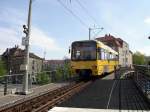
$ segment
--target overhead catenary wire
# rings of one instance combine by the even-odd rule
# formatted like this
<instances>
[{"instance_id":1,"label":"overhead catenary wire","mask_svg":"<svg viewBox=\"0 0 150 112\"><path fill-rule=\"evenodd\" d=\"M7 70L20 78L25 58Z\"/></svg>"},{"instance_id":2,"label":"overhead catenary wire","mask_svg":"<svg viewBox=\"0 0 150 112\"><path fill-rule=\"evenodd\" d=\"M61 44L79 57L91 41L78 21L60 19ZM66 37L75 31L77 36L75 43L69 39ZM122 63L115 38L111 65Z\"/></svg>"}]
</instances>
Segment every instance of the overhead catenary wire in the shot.
<instances>
[{"instance_id":1,"label":"overhead catenary wire","mask_svg":"<svg viewBox=\"0 0 150 112\"><path fill-rule=\"evenodd\" d=\"M101 30L96 33L95 34L93 37L96 38L99 34L104 28L103 27L99 29Z\"/></svg>"},{"instance_id":2,"label":"overhead catenary wire","mask_svg":"<svg viewBox=\"0 0 150 112\"><path fill-rule=\"evenodd\" d=\"M96 33L94 32L93 31L94 35L94 39L97 35L98 37L98 35L104 28L99 25L97 21L90 13L87 9L82 3L80 0L75 0L82 9L86 14L93 22L94 24L94 29L95 27L95 23L98 28L98 29L102 29ZM97 28L96 27L96 29L97 29Z\"/></svg>"},{"instance_id":3,"label":"overhead catenary wire","mask_svg":"<svg viewBox=\"0 0 150 112\"><path fill-rule=\"evenodd\" d=\"M77 15L64 4L61 0L57 0L64 8L65 9L75 18L85 27L88 28L88 25Z\"/></svg>"},{"instance_id":4,"label":"overhead catenary wire","mask_svg":"<svg viewBox=\"0 0 150 112\"><path fill-rule=\"evenodd\" d=\"M97 21L89 12L79 0L75 0L82 9L88 16L97 26L100 26Z\"/></svg>"}]
</instances>

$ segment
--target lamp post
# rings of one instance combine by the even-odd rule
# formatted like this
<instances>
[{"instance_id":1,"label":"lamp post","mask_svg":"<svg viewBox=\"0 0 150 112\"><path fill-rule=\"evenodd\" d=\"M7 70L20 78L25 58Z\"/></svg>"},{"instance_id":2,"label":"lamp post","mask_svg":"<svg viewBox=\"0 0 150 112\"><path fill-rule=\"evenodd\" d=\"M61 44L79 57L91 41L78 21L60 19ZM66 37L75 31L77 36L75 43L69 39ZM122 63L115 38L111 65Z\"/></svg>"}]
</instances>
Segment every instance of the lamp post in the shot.
<instances>
[{"instance_id":1,"label":"lamp post","mask_svg":"<svg viewBox=\"0 0 150 112\"><path fill-rule=\"evenodd\" d=\"M104 29L103 27L99 28L99 27L97 28L89 28L89 40L91 40L91 31L94 30L98 30L99 29L100 31ZM99 33L99 32L98 31L98 33Z\"/></svg>"},{"instance_id":2,"label":"lamp post","mask_svg":"<svg viewBox=\"0 0 150 112\"><path fill-rule=\"evenodd\" d=\"M29 43L31 28L31 16L32 4L32 0L30 0L29 5L28 15L27 28L26 25L23 25L24 31L22 31L26 34L25 41L24 46L25 44L25 72L24 79L23 90L23 94L28 94L28 81L29 77L28 79L29 64Z\"/></svg>"}]
</instances>

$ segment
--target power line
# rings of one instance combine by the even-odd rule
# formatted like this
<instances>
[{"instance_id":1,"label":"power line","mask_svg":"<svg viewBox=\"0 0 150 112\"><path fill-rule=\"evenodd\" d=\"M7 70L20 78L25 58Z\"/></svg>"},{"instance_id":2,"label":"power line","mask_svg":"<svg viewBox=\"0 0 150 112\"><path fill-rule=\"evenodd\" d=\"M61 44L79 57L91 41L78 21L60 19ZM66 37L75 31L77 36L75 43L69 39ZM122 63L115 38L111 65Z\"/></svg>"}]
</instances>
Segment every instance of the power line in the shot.
<instances>
[{"instance_id":1,"label":"power line","mask_svg":"<svg viewBox=\"0 0 150 112\"><path fill-rule=\"evenodd\" d=\"M69 13L73 15L72 16L78 20L84 27L88 28L88 26L83 20L82 22L82 18L81 20L79 16L78 16L71 10L60 0L57 0Z\"/></svg>"},{"instance_id":2,"label":"power line","mask_svg":"<svg viewBox=\"0 0 150 112\"><path fill-rule=\"evenodd\" d=\"M89 17L92 21L93 19L93 22L97 24L99 27L99 25L97 21L89 12L82 4L79 0L75 0L83 10Z\"/></svg>"},{"instance_id":3,"label":"power line","mask_svg":"<svg viewBox=\"0 0 150 112\"><path fill-rule=\"evenodd\" d=\"M94 34L96 35L93 36L95 39L98 35L104 28L102 26L101 30Z\"/></svg>"}]
</instances>

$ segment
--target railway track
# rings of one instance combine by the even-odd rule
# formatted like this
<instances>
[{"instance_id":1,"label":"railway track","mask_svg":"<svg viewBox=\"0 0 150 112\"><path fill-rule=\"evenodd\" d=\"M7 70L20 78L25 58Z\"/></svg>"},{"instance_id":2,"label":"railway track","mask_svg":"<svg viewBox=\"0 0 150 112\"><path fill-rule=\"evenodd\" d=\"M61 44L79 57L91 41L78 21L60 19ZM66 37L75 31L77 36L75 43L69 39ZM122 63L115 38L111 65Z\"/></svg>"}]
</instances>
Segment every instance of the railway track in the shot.
<instances>
[{"instance_id":1,"label":"railway track","mask_svg":"<svg viewBox=\"0 0 150 112\"><path fill-rule=\"evenodd\" d=\"M59 88L55 90L51 91L48 92L35 97L34 97L24 100L16 102L12 105L8 106L5 106L0 109L0 112L32 112L30 111L35 112L46 112L51 108L57 104L58 104L62 102L70 97L81 90L92 82L93 81L89 81L85 82L81 82L72 84Z\"/></svg>"}]
</instances>

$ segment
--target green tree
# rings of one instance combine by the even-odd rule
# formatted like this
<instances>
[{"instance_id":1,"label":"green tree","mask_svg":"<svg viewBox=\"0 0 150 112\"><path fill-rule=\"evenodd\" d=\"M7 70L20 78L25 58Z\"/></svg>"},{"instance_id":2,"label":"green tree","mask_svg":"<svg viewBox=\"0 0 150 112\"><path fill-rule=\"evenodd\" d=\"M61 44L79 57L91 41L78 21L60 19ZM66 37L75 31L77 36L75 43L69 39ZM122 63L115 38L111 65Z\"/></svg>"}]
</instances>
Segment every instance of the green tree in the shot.
<instances>
[{"instance_id":1,"label":"green tree","mask_svg":"<svg viewBox=\"0 0 150 112\"><path fill-rule=\"evenodd\" d=\"M71 73L70 62L67 60L65 60L63 66L58 66L56 69L56 73L55 77L57 81L60 80L66 80L71 77Z\"/></svg>"},{"instance_id":2,"label":"green tree","mask_svg":"<svg viewBox=\"0 0 150 112\"><path fill-rule=\"evenodd\" d=\"M71 75L71 71L70 62L65 62L64 67L64 71L67 78L70 78L72 74Z\"/></svg>"},{"instance_id":3,"label":"green tree","mask_svg":"<svg viewBox=\"0 0 150 112\"><path fill-rule=\"evenodd\" d=\"M146 64L145 61L145 55L137 51L137 53L136 51L133 55L133 64L142 65Z\"/></svg>"},{"instance_id":4,"label":"green tree","mask_svg":"<svg viewBox=\"0 0 150 112\"><path fill-rule=\"evenodd\" d=\"M59 66L56 68L56 73L55 77L57 81L60 80L64 79L63 78L64 72L63 67Z\"/></svg>"},{"instance_id":5,"label":"green tree","mask_svg":"<svg viewBox=\"0 0 150 112\"><path fill-rule=\"evenodd\" d=\"M6 69L4 62L4 60L3 62L0 58L0 76L6 75L7 72Z\"/></svg>"},{"instance_id":6,"label":"green tree","mask_svg":"<svg viewBox=\"0 0 150 112\"><path fill-rule=\"evenodd\" d=\"M43 73L38 73L36 79L38 84L48 84L50 82L50 78L48 74L45 72L41 72Z\"/></svg>"}]
</instances>

